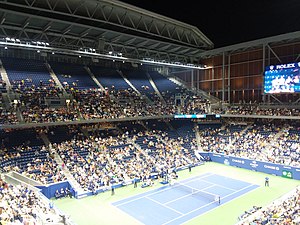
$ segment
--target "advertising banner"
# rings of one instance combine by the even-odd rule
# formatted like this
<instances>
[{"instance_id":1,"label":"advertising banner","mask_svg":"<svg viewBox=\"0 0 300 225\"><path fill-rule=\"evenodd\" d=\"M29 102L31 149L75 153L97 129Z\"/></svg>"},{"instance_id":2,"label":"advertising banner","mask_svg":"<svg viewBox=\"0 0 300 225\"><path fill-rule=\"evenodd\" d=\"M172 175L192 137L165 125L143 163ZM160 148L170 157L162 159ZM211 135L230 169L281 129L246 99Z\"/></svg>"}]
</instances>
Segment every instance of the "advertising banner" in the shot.
<instances>
[{"instance_id":1,"label":"advertising banner","mask_svg":"<svg viewBox=\"0 0 300 225\"><path fill-rule=\"evenodd\" d=\"M229 166L233 166L246 169L265 173L292 179L300 180L300 168L288 166L272 163L259 161L255 160L247 159L231 156L221 154L202 152L201 155L205 158L210 157L211 161L224 164Z\"/></svg>"}]
</instances>

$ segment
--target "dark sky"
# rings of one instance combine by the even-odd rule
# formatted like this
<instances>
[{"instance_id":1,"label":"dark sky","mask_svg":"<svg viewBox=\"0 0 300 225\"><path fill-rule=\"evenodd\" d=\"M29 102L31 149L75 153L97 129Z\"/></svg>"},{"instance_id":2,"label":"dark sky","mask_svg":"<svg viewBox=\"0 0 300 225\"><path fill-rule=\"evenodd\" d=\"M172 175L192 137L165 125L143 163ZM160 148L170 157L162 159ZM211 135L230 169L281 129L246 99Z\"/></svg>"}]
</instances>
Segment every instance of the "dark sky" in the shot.
<instances>
[{"instance_id":1,"label":"dark sky","mask_svg":"<svg viewBox=\"0 0 300 225\"><path fill-rule=\"evenodd\" d=\"M121 1L150 11L181 21L195 26L207 36L214 44L216 48L258 39L296 31L300 31L300 0L225 0L221 1L211 0L136 0L121 0Z\"/></svg>"}]
</instances>

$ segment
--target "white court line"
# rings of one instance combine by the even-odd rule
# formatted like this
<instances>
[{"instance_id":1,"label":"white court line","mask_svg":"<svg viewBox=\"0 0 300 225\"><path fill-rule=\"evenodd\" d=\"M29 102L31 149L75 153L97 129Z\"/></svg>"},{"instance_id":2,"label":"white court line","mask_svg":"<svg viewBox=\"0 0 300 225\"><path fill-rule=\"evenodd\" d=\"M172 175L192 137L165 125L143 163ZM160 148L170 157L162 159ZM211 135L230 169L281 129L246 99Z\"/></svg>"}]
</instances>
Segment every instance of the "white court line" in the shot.
<instances>
[{"instance_id":1,"label":"white court line","mask_svg":"<svg viewBox=\"0 0 300 225\"><path fill-rule=\"evenodd\" d=\"M162 225L165 225L172 222L176 220L192 213L198 210L210 205L215 203L216 202L212 202L210 203L209 203L193 210L188 212L188 213L182 215L167 222ZM255 185L253 184L250 185L245 187L244 188L229 194L221 198L221 200L238 192L245 189L250 187Z\"/></svg>"},{"instance_id":2,"label":"white court line","mask_svg":"<svg viewBox=\"0 0 300 225\"><path fill-rule=\"evenodd\" d=\"M237 189L233 189L222 185L207 181L200 178L196 178L196 179L185 182L181 182L181 184L186 184L196 181L200 181L205 182L209 184L213 184L211 185L216 186L223 188L223 189L227 189L231 191L237 191ZM201 188L203 189L198 189L200 190L204 190L207 188Z\"/></svg>"},{"instance_id":3,"label":"white court line","mask_svg":"<svg viewBox=\"0 0 300 225\"><path fill-rule=\"evenodd\" d=\"M137 200L142 199L142 198L154 195L158 193L160 193L164 191L169 190L173 188L173 186L168 186L170 187L167 187L159 191L151 190L155 192L148 194L140 196L142 197L135 198L119 204L115 205L116 206L120 206L128 203L133 202ZM209 174L205 176L202 177L207 177L215 174ZM129 197L131 198L135 197L133 196L134 197ZM142 194L137 194L140 195Z\"/></svg>"},{"instance_id":4,"label":"white court line","mask_svg":"<svg viewBox=\"0 0 300 225\"><path fill-rule=\"evenodd\" d=\"M221 188L227 189L232 191L236 191L238 189L233 189L222 185L218 184L205 180L202 181L206 182L210 184L214 184L216 186L223 187ZM200 180L201 180L201 178L197 178Z\"/></svg>"},{"instance_id":5,"label":"white court line","mask_svg":"<svg viewBox=\"0 0 300 225\"><path fill-rule=\"evenodd\" d=\"M231 201L241 197L252 192L256 190L256 188L254 188L254 189L239 196L238 197L231 200L221 205L222 206L223 206L230 203ZM215 210L215 208L213 208L205 212L200 215L199 216L202 216L213 210ZM197 217L199 217L197 216L195 217L194 217L188 220L187 220L182 224L185 224L190 221L196 218ZM254 183L253 185L255 185Z\"/></svg>"},{"instance_id":6,"label":"white court line","mask_svg":"<svg viewBox=\"0 0 300 225\"><path fill-rule=\"evenodd\" d=\"M184 215L184 213L182 213L177 210L163 204L158 201L155 200L148 197L144 197L147 199L149 199L149 200L154 202L160 205L162 205L162 206L167 208L171 210L176 212L177 213L181 215Z\"/></svg>"},{"instance_id":7,"label":"white court line","mask_svg":"<svg viewBox=\"0 0 300 225\"><path fill-rule=\"evenodd\" d=\"M193 180L189 180L191 181L185 182L187 183L198 180L201 180L208 183L213 184L220 187L230 190L235 191L237 191L237 189L233 189L222 185L211 182L204 179L203 180L202 177L200 177ZM213 175L218 175L216 174L210 174ZM205 178L207 176L203 177ZM185 184L184 182L183 184Z\"/></svg>"},{"instance_id":8,"label":"white court line","mask_svg":"<svg viewBox=\"0 0 300 225\"><path fill-rule=\"evenodd\" d=\"M168 204L178 200L184 198L188 196L193 195L192 193L185 195L178 198L164 203L164 204ZM214 186L216 185L212 185L203 189L199 189L199 191L201 191Z\"/></svg>"},{"instance_id":9,"label":"white court line","mask_svg":"<svg viewBox=\"0 0 300 225\"><path fill-rule=\"evenodd\" d=\"M139 225L144 225L144 223L143 223L135 217L133 216L129 213L128 213L117 207L115 207L118 211L132 219L136 221L134 222L141 224ZM110 206L114 207L114 205L110 204Z\"/></svg>"}]
</instances>

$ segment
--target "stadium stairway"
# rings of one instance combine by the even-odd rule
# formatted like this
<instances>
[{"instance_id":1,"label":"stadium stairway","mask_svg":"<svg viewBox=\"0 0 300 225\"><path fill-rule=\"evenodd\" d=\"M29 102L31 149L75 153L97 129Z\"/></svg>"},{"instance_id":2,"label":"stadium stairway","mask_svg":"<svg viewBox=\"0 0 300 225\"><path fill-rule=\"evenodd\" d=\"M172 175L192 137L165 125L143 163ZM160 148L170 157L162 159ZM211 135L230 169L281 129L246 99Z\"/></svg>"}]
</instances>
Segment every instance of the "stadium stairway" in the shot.
<instances>
[{"instance_id":1,"label":"stadium stairway","mask_svg":"<svg viewBox=\"0 0 300 225\"><path fill-rule=\"evenodd\" d=\"M242 135L248 130L254 126L251 124L247 126L241 131L239 133L240 136L244 136ZM236 139L235 139L231 141L231 145L232 145L238 140Z\"/></svg>"},{"instance_id":2,"label":"stadium stairway","mask_svg":"<svg viewBox=\"0 0 300 225\"><path fill-rule=\"evenodd\" d=\"M2 102L1 106L5 109L9 109L11 106L11 98L9 94L7 93L2 93L2 100L1 104Z\"/></svg>"},{"instance_id":3,"label":"stadium stairway","mask_svg":"<svg viewBox=\"0 0 300 225\"><path fill-rule=\"evenodd\" d=\"M242 135L248 130L253 127L253 124L251 124L247 125L240 133L239 132L240 136Z\"/></svg>"},{"instance_id":4,"label":"stadium stairway","mask_svg":"<svg viewBox=\"0 0 300 225\"><path fill-rule=\"evenodd\" d=\"M171 81L176 84L183 87L188 90L192 91L195 94L197 94L204 97L204 98L209 100L211 103L212 104L219 103L221 100L214 96L210 95L204 91L199 89L197 90L194 88L190 88L187 84L186 82L179 78L175 76L167 76L163 74L161 75L163 75Z\"/></svg>"},{"instance_id":5,"label":"stadium stairway","mask_svg":"<svg viewBox=\"0 0 300 225\"><path fill-rule=\"evenodd\" d=\"M145 129L146 130L148 131L149 129L150 128L146 126L144 122L145 121L140 121L140 123Z\"/></svg>"},{"instance_id":6,"label":"stadium stairway","mask_svg":"<svg viewBox=\"0 0 300 225\"><path fill-rule=\"evenodd\" d=\"M91 71L89 67L84 67L87 72L91 77L92 79L103 92L105 89L102 85L97 79L93 73Z\"/></svg>"},{"instance_id":7,"label":"stadium stairway","mask_svg":"<svg viewBox=\"0 0 300 225\"><path fill-rule=\"evenodd\" d=\"M79 129L83 134L86 138L89 138L89 134L87 129L83 128L84 127L80 126Z\"/></svg>"},{"instance_id":8,"label":"stadium stairway","mask_svg":"<svg viewBox=\"0 0 300 225\"><path fill-rule=\"evenodd\" d=\"M152 78L148 72L146 74L148 78L151 85L155 91L156 93L159 97L161 101L165 104L166 104L166 102L162 95L161 94Z\"/></svg>"},{"instance_id":9,"label":"stadium stairway","mask_svg":"<svg viewBox=\"0 0 300 225\"><path fill-rule=\"evenodd\" d=\"M22 123L23 122L24 124L24 121L22 113L19 108L16 108L16 114L18 121Z\"/></svg>"},{"instance_id":10,"label":"stadium stairway","mask_svg":"<svg viewBox=\"0 0 300 225\"><path fill-rule=\"evenodd\" d=\"M146 153L139 144L134 141L133 140L131 136L127 136L126 141L127 139L127 142L131 144L138 150L146 157L147 155ZM121 132L123 131L119 128L116 129L120 132Z\"/></svg>"},{"instance_id":11,"label":"stadium stairway","mask_svg":"<svg viewBox=\"0 0 300 225\"><path fill-rule=\"evenodd\" d=\"M82 195L85 191L75 179L65 165L64 167L62 167L63 172L69 182L73 188L77 192L77 196L78 196ZM47 135L43 132L39 133L39 134L42 140L44 141L45 145L49 147L50 151L54 153L54 159L58 165L63 165L64 163L60 156L57 152L56 149L52 148L52 145Z\"/></svg>"},{"instance_id":12,"label":"stadium stairway","mask_svg":"<svg viewBox=\"0 0 300 225\"><path fill-rule=\"evenodd\" d=\"M66 95L67 93L63 86L54 72L51 67L49 63L47 61L45 64L49 72L51 77L60 88L62 91L63 89L64 94Z\"/></svg>"},{"instance_id":13,"label":"stadium stairway","mask_svg":"<svg viewBox=\"0 0 300 225\"><path fill-rule=\"evenodd\" d=\"M10 89L11 90L12 90L12 86L9 79L6 71L3 65L1 59L0 61L0 72L2 80L6 83L6 89L8 93Z\"/></svg>"},{"instance_id":14,"label":"stadium stairway","mask_svg":"<svg viewBox=\"0 0 300 225\"><path fill-rule=\"evenodd\" d=\"M83 197L85 191L75 179L66 166L64 166L62 170L63 170L64 174L66 177L68 181L77 194L78 198ZM56 149L53 149L50 151L54 152L54 159L58 164L59 165L63 165L64 163L60 156L57 152Z\"/></svg>"},{"instance_id":15,"label":"stadium stairway","mask_svg":"<svg viewBox=\"0 0 300 225\"><path fill-rule=\"evenodd\" d=\"M276 133L272 138L272 139L268 145L264 150L263 153L268 154L272 154L274 148L278 148L275 146L278 144L278 140L285 132L289 130L290 129L286 126L285 126L281 128L281 130Z\"/></svg>"},{"instance_id":16,"label":"stadium stairway","mask_svg":"<svg viewBox=\"0 0 300 225\"><path fill-rule=\"evenodd\" d=\"M199 151L201 143L200 138L201 140L199 132L199 128L196 122L194 125L194 130L197 143L197 148Z\"/></svg>"},{"instance_id":17,"label":"stadium stairway","mask_svg":"<svg viewBox=\"0 0 300 225\"><path fill-rule=\"evenodd\" d=\"M49 146L50 145L50 141L46 134L44 132L40 132L39 135L41 139L42 139L46 146Z\"/></svg>"},{"instance_id":18,"label":"stadium stairway","mask_svg":"<svg viewBox=\"0 0 300 225\"><path fill-rule=\"evenodd\" d=\"M174 131L175 129L171 124L169 121L165 121L166 124L171 131Z\"/></svg>"},{"instance_id":19,"label":"stadium stairway","mask_svg":"<svg viewBox=\"0 0 300 225\"><path fill-rule=\"evenodd\" d=\"M89 67L86 66L84 67L85 69L92 79L101 90L104 91L106 90L104 87L96 77L95 75ZM117 100L114 95L110 94L109 93L110 98L116 101L117 101Z\"/></svg>"},{"instance_id":20,"label":"stadium stairway","mask_svg":"<svg viewBox=\"0 0 300 225\"><path fill-rule=\"evenodd\" d=\"M123 71L118 71L118 72L129 86L136 92L137 92L139 96L141 96L146 99L149 104L150 104L154 103L145 95L142 95L140 91L126 78L122 72Z\"/></svg>"},{"instance_id":21,"label":"stadium stairway","mask_svg":"<svg viewBox=\"0 0 300 225\"><path fill-rule=\"evenodd\" d=\"M285 131L289 130L289 129L286 125L285 127L281 127L283 128L277 133L275 135L272 140L272 143L276 143L279 137L283 135Z\"/></svg>"}]
</instances>

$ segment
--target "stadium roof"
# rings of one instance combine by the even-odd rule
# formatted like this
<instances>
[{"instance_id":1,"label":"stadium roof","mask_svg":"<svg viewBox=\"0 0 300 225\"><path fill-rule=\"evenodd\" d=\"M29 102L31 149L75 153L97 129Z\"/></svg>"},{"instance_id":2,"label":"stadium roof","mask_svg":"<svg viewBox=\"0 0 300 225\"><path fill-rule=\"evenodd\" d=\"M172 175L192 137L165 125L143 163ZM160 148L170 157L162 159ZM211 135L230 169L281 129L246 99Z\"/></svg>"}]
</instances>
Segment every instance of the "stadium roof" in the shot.
<instances>
[{"instance_id":1,"label":"stadium roof","mask_svg":"<svg viewBox=\"0 0 300 225\"><path fill-rule=\"evenodd\" d=\"M200 54L200 57L204 59L205 58L210 58L216 56L221 55L224 53L228 54L255 49L262 48L264 45L272 47L273 43L274 44L278 45L279 44L299 42L300 40L300 31L295 31L297 32L293 32L274 36L266 38L263 38L252 41L245 42L237 44L219 48L214 49L206 51Z\"/></svg>"},{"instance_id":2,"label":"stadium roof","mask_svg":"<svg viewBox=\"0 0 300 225\"><path fill-rule=\"evenodd\" d=\"M83 50L87 51L92 50L102 54L110 53L122 53L124 57L141 59L146 58L193 63L198 62L200 53L206 50L213 48L213 43L196 27L119 1L113 0L0 0L0 37L2 41L17 41L29 44L44 43L56 49L64 49L70 51L74 51Z\"/></svg>"}]
</instances>

